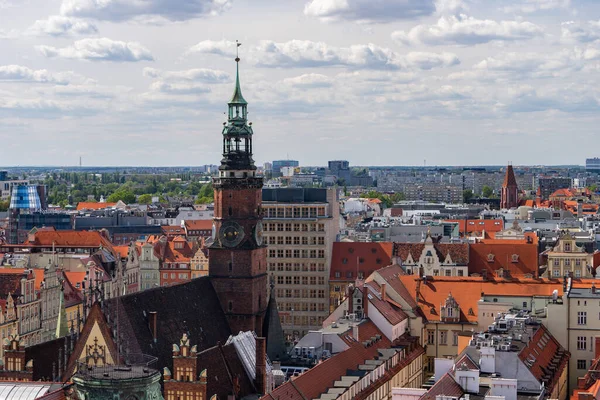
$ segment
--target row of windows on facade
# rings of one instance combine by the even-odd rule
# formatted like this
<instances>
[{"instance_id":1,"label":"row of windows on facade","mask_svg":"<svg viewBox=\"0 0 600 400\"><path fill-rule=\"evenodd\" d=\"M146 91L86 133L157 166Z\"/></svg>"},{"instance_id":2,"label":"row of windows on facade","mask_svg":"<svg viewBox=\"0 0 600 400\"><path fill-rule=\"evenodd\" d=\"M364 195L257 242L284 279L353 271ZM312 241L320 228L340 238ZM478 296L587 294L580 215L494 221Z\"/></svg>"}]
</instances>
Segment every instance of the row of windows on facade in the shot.
<instances>
[{"instance_id":1,"label":"row of windows on facade","mask_svg":"<svg viewBox=\"0 0 600 400\"><path fill-rule=\"evenodd\" d=\"M448 340L449 330L439 330L439 340L438 344L443 345L448 345ZM435 344L436 332L435 330L427 330L427 344L431 345ZM452 331L452 345L457 347L458 343L458 331Z\"/></svg>"},{"instance_id":2,"label":"row of windows on facade","mask_svg":"<svg viewBox=\"0 0 600 400\"><path fill-rule=\"evenodd\" d=\"M581 266L583 260L585 263L585 258L577 258L573 259L565 258L567 259L554 258L553 261L553 266L561 266L561 262L562 260L564 266L570 266L573 264L576 266Z\"/></svg>"},{"instance_id":3,"label":"row of windows on facade","mask_svg":"<svg viewBox=\"0 0 600 400\"><path fill-rule=\"evenodd\" d=\"M286 311L315 312L319 311L320 312L326 312L326 303L306 303L302 302L298 303L289 303L283 302L278 305L278 308L282 311Z\"/></svg>"},{"instance_id":4,"label":"row of windows on facade","mask_svg":"<svg viewBox=\"0 0 600 400\"><path fill-rule=\"evenodd\" d=\"M171 273L170 275L170 279L186 279L188 278L188 274L186 273L181 273L177 274L175 273ZM163 273L163 279L169 279L169 273Z\"/></svg>"},{"instance_id":5,"label":"row of windows on facade","mask_svg":"<svg viewBox=\"0 0 600 400\"><path fill-rule=\"evenodd\" d=\"M315 250L293 249L295 250L287 249L269 249L269 258L318 258L320 259L325 258L325 250Z\"/></svg>"},{"instance_id":6,"label":"row of windows on facade","mask_svg":"<svg viewBox=\"0 0 600 400\"><path fill-rule=\"evenodd\" d=\"M161 269L188 269L190 268L190 264L186 263L164 263ZM201 263L191 263L191 268L194 269L204 270L208 263L207 262L203 262Z\"/></svg>"},{"instance_id":7,"label":"row of windows on facade","mask_svg":"<svg viewBox=\"0 0 600 400\"><path fill-rule=\"evenodd\" d=\"M276 279L278 285L284 285L282 284L291 285L325 285L325 277L321 276L317 277L313 276L284 276L286 277L281 276L277 276Z\"/></svg>"},{"instance_id":8,"label":"row of windows on facade","mask_svg":"<svg viewBox=\"0 0 600 400\"><path fill-rule=\"evenodd\" d=\"M464 272L463 269L457 268L443 268L441 274L439 269L434 269L432 275L435 276L441 276L439 275L448 276L464 276ZM409 276L410 275L416 274L417 270L407 269L406 272Z\"/></svg>"},{"instance_id":9,"label":"row of windows on facade","mask_svg":"<svg viewBox=\"0 0 600 400\"><path fill-rule=\"evenodd\" d=\"M270 271L275 271L284 272L282 271L291 272L291 271L298 272L314 272L318 271L321 272L325 271L325 263L278 263L270 262L268 265Z\"/></svg>"},{"instance_id":10,"label":"row of windows on facade","mask_svg":"<svg viewBox=\"0 0 600 400\"><path fill-rule=\"evenodd\" d=\"M294 315L293 317L290 315L284 315L280 318L283 325L306 326L321 326L324 319L325 318L317 316L304 316Z\"/></svg>"},{"instance_id":11,"label":"row of windows on facade","mask_svg":"<svg viewBox=\"0 0 600 400\"><path fill-rule=\"evenodd\" d=\"M323 236L316 237L298 236L269 236L268 239L268 245L302 245L306 246L311 245L325 245L325 237Z\"/></svg>"},{"instance_id":12,"label":"row of windows on facade","mask_svg":"<svg viewBox=\"0 0 600 400\"><path fill-rule=\"evenodd\" d=\"M325 225L322 223L265 223L264 226L266 232L276 232L274 231L283 232L283 231L290 232L325 232Z\"/></svg>"},{"instance_id":13,"label":"row of windows on facade","mask_svg":"<svg viewBox=\"0 0 600 400\"><path fill-rule=\"evenodd\" d=\"M354 273L351 271L346 271L345 276L345 278L352 279L354 278ZM364 279L364 273L362 272L358 272L357 275L358 279ZM341 278L341 274L342 275L340 271L336 271L334 274L334 277L337 278Z\"/></svg>"},{"instance_id":14,"label":"row of windows on facade","mask_svg":"<svg viewBox=\"0 0 600 400\"><path fill-rule=\"evenodd\" d=\"M588 346L587 344L588 340L588 336L578 336L577 339L577 350L581 351L585 351L588 350ZM595 341L595 337L590 335L589 339L589 351L592 352L594 351L593 346Z\"/></svg>"},{"instance_id":15,"label":"row of windows on facade","mask_svg":"<svg viewBox=\"0 0 600 400\"><path fill-rule=\"evenodd\" d=\"M582 271L580 268L576 268L571 272L573 272L573 276L576 278L580 278L582 275ZM552 274L553 277L555 278L559 278L564 275L562 274L560 269L553 269Z\"/></svg>"},{"instance_id":16,"label":"row of windows on facade","mask_svg":"<svg viewBox=\"0 0 600 400\"><path fill-rule=\"evenodd\" d=\"M280 206L272 207L262 205L265 209L264 216L267 218L310 218L323 217L327 216L325 206L309 206L311 207L303 206L298 206L284 207Z\"/></svg>"},{"instance_id":17,"label":"row of windows on facade","mask_svg":"<svg viewBox=\"0 0 600 400\"><path fill-rule=\"evenodd\" d=\"M298 298L303 299L318 298L322 298L322 299L326 298L325 290L310 289L282 289L278 288L276 291L276 298Z\"/></svg>"}]
</instances>

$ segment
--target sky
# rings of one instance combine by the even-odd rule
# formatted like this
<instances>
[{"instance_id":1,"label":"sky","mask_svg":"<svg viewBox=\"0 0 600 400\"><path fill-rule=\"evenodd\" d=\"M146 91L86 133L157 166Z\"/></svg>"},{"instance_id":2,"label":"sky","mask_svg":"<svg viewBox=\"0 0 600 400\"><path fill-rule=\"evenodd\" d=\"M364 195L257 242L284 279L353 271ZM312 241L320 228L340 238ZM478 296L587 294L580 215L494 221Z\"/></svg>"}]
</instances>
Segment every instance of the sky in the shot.
<instances>
[{"instance_id":1,"label":"sky","mask_svg":"<svg viewBox=\"0 0 600 400\"><path fill-rule=\"evenodd\" d=\"M221 157L221 130L235 78L235 40L240 41L240 78L254 130L254 157L257 163L288 158L299 160L301 165L326 165L328 159L348 159L352 165L483 165L584 164L586 157L600 156L600 1L594 0L67 0L0 0L0 165L78 165L80 156L84 165L134 165L159 166L217 164Z\"/></svg>"}]
</instances>

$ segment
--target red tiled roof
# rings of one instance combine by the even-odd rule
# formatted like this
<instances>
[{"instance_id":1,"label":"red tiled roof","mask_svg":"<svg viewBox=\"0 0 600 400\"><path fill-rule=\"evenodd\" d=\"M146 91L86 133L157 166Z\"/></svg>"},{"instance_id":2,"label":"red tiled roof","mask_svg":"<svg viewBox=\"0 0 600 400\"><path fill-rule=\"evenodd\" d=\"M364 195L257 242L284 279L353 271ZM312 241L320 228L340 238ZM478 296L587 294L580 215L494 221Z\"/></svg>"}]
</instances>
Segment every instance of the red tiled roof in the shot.
<instances>
[{"instance_id":1,"label":"red tiled roof","mask_svg":"<svg viewBox=\"0 0 600 400\"><path fill-rule=\"evenodd\" d=\"M316 399L329 388L333 386L335 381L340 379L340 377L346 375L348 370L355 370L367 360L373 359L377 355L380 348L389 348L391 345L390 341L381 333L371 321L367 321L359 325L359 336L361 335L360 329L364 329L365 337L367 337L367 330L370 332L376 332L383 338L378 342L369 347L365 347L361 342L352 342L347 350L343 351L320 363L294 379L280 386L266 396L274 400L295 400ZM368 327L362 327L367 324L372 325Z\"/></svg>"},{"instance_id":2,"label":"red tiled roof","mask_svg":"<svg viewBox=\"0 0 600 400\"><path fill-rule=\"evenodd\" d=\"M508 165L507 167L505 176L502 187L515 187L518 185L517 184L514 172L512 165Z\"/></svg>"},{"instance_id":3,"label":"red tiled roof","mask_svg":"<svg viewBox=\"0 0 600 400\"><path fill-rule=\"evenodd\" d=\"M28 239L24 244L26 245L50 247L52 246L59 247L70 247L74 248L83 247L90 247L94 248L102 246L105 247L112 248L112 244L103 236L98 231L68 231L39 231L34 234L34 239L31 243Z\"/></svg>"},{"instance_id":4,"label":"red tiled roof","mask_svg":"<svg viewBox=\"0 0 600 400\"><path fill-rule=\"evenodd\" d=\"M191 258L194 256L193 251L192 244L188 242L188 241L181 237L177 237L172 241L167 243L167 245L165 249L164 262L171 263L189 263ZM180 246L182 248L176 248Z\"/></svg>"},{"instance_id":5,"label":"red tiled roof","mask_svg":"<svg viewBox=\"0 0 600 400\"><path fill-rule=\"evenodd\" d=\"M420 400L435 400L438 395L442 395L445 397L458 398L462 397L464 393L460 385L456 382L454 378L450 373L445 373L422 397L421 395Z\"/></svg>"},{"instance_id":6,"label":"red tiled roof","mask_svg":"<svg viewBox=\"0 0 600 400\"><path fill-rule=\"evenodd\" d=\"M374 306L386 319L391 325L395 326L408 318L408 316L399 308L382 299L381 287L375 281L370 281L361 288L358 289L363 293L366 287L371 295L369 299L370 305Z\"/></svg>"},{"instance_id":7,"label":"red tiled roof","mask_svg":"<svg viewBox=\"0 0 600 400\"><path fill-rule=\"evenodd\" d=\"M84 210L98 210L102 209L115 207L117 203L109 203L103 202L105 203L93 202L79 202L77 205L77 211Z\"/></svg>"},{"instance_id":8,"label":"red tiled roof","mask_svg":"<svg viewBox=\"0 0 600 400\"><path fill-rule=\"evenodd\" d=\"M527 344L518 354L519 359L528 367L530 371L541 383L543 380L550 393L553 387L558 381L563 369L565 368L570 355L550 333L545 326L541 324ZM555 357L560 354L561 351L564 357L560 357L561 364L554 369L550 365ZM552 376L546 382L543 378L546 372L553 370ZM533 363L527 364L534 359Z\"/></svg>"},{"instance_id":9,"label":"red tiled roof","mask_svg":"<svg viewBox=\"0 0 600 400\"><path fill-rule=\"evenodd\" d=\"M183 227L174 225L173 226L169 225L165 225L167 226L162 226L161 229L163 234L169 236L169 237L181 235L185 235L185 230Z\"/></svg>"},{"instance_id":10,"label":"red tiled roof","mask_svg":"<svg viewBox=\"0 0 600 400\"><path fill-rule=\"evenodd\" d=\"M378 243L348 242L334 242L332 252L330 274L330 280L353 280L357 278L357 271L362 272L365 278L374 271L389 265L391 262L393 243L382 242ZM339 273L339 277L336 277L336 273ZM348 277L349 272L352 276Z\"/></svg>"},{"instance_id":11,"label":"red tiled roof","mask_svg":"<svg viewBox=\"0 0 600 400\"><path fill-rule=\"evenodd\" d=\"M501 219L469 219L467 220L462 219L458 220L446 220L443 222L454 222L458 223L460 233L464 235L465 229L465 225L467 233L472 233L485 231L488 232L496 232L500 231L504 229L504 221Z\"/></svg>"},{"instance_id":12,"label":"red tiled roof","mask_svg":"<svg viewBox=\"0 0 600 400\"><path fill-rule=\"evenodd\" d=\"M469 245L466 243L433 243L434 248L441 263L443 263L449 254L453 262L459 265L467 265L469 262ZM399 257L404 263L408 259L409 253L414 262L418 262L425 247L426 243L394 243L393 255Z\"/></svg>"},{"instance_id":13,"label":"red tiled roof","mask_svg":"<svg viewBox=\"0 0 600 400\"><path fill-rule=\"evenodd\" d=\"M207 231L211 231L212 227L213 221L209 219L205 220L185 220L185 226L188 231L201 230Z\"/></svg>"},{"instance_id":14,"label":"red tiled roof","mask_svg":"<svg viewBox=\"0 0 600 400\"><path fill-rule=\"evenodd\" d=\"M33 271L35 278L35 286L36 290L41 290L41 284L44 279L44 269L40 268L34 268ZM26 269L22 268L0 268L0 274L10 274L19 275L19 279L25 273Z\"/></svg>"},{"instance_id":15,"label":"red tiled roof","mask_svg":"<svg viewBox=\"0 0 600 400\"><path fill-rule=\"evenodd\" d=\"M469 249L469 274L474 273L481 274L485 271L493 277L497 270L502 269L509 272L511 276L517 277L526 274L530 274L536 278L538 274L538 249L535 242L529 243L525 240L499 240L484 240L477 243L470 244ZM513 255L517 255L516 262ZM488 257L491 253L493 259Z\"/></svg>"}]
</instances>

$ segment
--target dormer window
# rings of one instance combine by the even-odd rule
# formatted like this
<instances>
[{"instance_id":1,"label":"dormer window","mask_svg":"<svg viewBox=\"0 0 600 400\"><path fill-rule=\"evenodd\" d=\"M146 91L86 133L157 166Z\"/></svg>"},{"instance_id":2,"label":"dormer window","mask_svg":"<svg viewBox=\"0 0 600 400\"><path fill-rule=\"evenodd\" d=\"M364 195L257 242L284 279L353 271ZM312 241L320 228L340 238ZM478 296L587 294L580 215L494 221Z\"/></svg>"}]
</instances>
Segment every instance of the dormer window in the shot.
<instances>
[{"instance_id":1,"label":"dormer window","mask_svg":"<svg viewBox=\"0 0 600 400\"><path fill-rule=\"evenodd\" d=\"M571 250L571 243L569 242L565 242L564 245L564 251L566 252L570 252Z\"/></svg>"},{"instance_id":2,"label":"dormer window","mask_svg":"<svg viewBox=\"0 0 600 400\"><path fill-rule=\"evenodd\" d=\"M494 262L494 258L495 258L494 254L490 253L489 253L487 257L487 261L490 262Z\"/></svg>"}]
</instances>

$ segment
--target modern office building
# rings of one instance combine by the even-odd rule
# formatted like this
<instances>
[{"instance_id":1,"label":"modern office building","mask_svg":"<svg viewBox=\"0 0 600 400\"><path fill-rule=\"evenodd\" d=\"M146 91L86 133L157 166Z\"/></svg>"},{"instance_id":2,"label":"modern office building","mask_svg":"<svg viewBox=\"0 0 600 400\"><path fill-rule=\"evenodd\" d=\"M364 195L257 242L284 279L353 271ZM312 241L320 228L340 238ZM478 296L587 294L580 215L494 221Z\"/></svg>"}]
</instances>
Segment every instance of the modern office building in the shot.
<instances>
[{"instance_id":1,"label":"modern office building","mask_svg":"<svg viewBox=\"0 0 600 400\"><path fill-rule=\"evenodd\" d=\"M273 177L277 177L281 176L281 168L284 167L298 167L300 163L296 160L276 160L272 162L272 175Z\"/></svg>"},{"instance_id":2,"label":"modern office building","mask_svg":"<svg viewBox=\"0 0 600 400\"><path fill-rule=\"evenodd\" d=\"M590 158L586 159L586 170L591 171L596 171L600 172L600 158L596 157L594 158Z\"/></svg>"},{"instance_id":3,"label":"modern office building","mask_svg":"<svg viewBox=\"0 0 600 400\"><path fill-rule=\"evenodd\" d=\"M329 293L328 282L333 242L335 241L339 231L339 209L336 189L294 188L278 188L276 189L263 189L263 208L265 224L265 240L268 245L267 265L269 273L275 281L275 292L284 333L289 341L303 336L310 330L319 329L329 314Z\"/></svg>"},{"instance_id":4,"label":"modern office building","mask_svg":"<svg viewBox=\"0 0 600 400\"><path fill-rule=\"evenodd\" d=\"M555 192L556 190L569 188L572 186L572 182L571 178L563 177L540 177L538 181L538 188L539 188L542 200L548 200L551 194Z\"/></svg>"}]
</instances>

